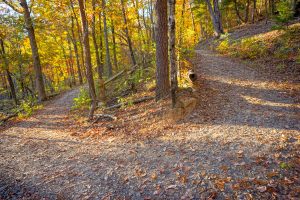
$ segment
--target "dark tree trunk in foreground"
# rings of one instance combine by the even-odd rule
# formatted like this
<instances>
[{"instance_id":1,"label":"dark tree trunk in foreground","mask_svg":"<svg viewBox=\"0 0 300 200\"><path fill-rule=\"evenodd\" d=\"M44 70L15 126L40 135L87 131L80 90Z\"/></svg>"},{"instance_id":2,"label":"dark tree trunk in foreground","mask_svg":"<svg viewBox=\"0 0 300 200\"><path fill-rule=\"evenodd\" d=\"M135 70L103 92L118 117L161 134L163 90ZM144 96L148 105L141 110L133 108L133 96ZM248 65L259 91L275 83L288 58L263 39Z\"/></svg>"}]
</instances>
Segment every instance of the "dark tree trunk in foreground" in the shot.
<instances>
[{"instance_id":1,"label":"dark tree trunk in foreground","mask_svg":"<svg viewBox=\"0 0 300 200\"><path fill-rule=\"evenodd\" d=\"M220 35L224 33L222 25L221 16L221 15L218 4L218 0L213 0L214 9L213 7L212 9L212 5L210 1L211 0L205 0L207 4L211 18L215 32L215 35L219 37Z\"/></svg>"},{"instance_id":2,"label":"dark tree trunk in foreground","mask_svg":"<svg viewBox=\"0 0 300 200\"><path fill-rule=\"evenodd\" d=\"M89 36L88 25L86 17L84 5L83 0L78 0L80 11L81 18L82 24L83 40L83 44L85 56L86 72L87 79L89 88L90 95L91 97L92 103L89 115L89 119L92 119L93 117L94 112L97 106L97 102L96 97L94 82L92 70L91 57L89 40Z\"/></svg>"},{"instance_id":3,"label":"dark tree trunk in foreground","mask_svg":"<svg viewBox=\"0 0 300 200\"><path fill-rule=\"evenodd\" d=\"M156 28L155 32L156 40L156 101L165 97L169 94L170 86L169 77L168 54L168 27L167 4L167 0L157 0L155 5L156 17Z\"/></svg>"},{"instance_id":4,"label":"dark tree trunk in foreground","mask_svg":"<svg viewBox=\"0 0 300 200\"><path fill-rule=\"evenodd\" d=\"M175 47L176 37L175 32L176 34L175 27L175 8L176 0L169 0L169 38L169 53L170 59L171 79L171 92L172 102L172 106L174 109L176 102L176 92L178 85L177 75L176 58L176 51Z\"/></svg>"},{"instance_id":5,"label":"dark tree trunk in foreground","mask_svg":"<svg viewBox=\"0 0 300 200\"><path fill-rule=\"evenodd\" d=\"M29 9L26 0L20 0L20 3L23 9L24 18L25 22L25 26L28 33L28 37L29 37L32 54L33 60L34 69L35 73L36 86L38 93L38 97L39 101L41 101L46 100L47 96L46 95L42 73L42 69L39 56L38 49L36 41L35 34Z\"/></svg>"}]
</instances>

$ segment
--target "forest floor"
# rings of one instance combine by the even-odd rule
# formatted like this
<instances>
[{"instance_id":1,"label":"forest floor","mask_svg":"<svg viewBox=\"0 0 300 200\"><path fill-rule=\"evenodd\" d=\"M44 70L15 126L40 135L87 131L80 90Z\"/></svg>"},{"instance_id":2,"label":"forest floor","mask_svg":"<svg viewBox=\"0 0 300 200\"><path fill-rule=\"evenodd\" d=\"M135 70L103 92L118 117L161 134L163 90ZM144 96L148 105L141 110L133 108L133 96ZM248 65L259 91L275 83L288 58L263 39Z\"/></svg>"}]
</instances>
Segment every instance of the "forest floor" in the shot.
<instances>
[{"instance_id":1,"label":"forest floor","mask_svg":"<svg viewBox=\"0 0 300 200\"><path fill-rule=\"evenodd\" d=\"M300 170L300 121L299 84L270 80L269 76L235 59L230 59L207 50L197 50L194 64L203 84L199 92L197 108L182 120L169 122L164 114L168 109L163 102L155 103L151 101L121 109L112 112L119 120L109 122L103 121L92 125L76 120L70 110L72 100L78 93L78 89L70 91L55 99L31 117L22 121L14 123L2 130L0 137L0 199L84 199L298 199L300 192L299 174Z\"/></svg>"}]
</instances>

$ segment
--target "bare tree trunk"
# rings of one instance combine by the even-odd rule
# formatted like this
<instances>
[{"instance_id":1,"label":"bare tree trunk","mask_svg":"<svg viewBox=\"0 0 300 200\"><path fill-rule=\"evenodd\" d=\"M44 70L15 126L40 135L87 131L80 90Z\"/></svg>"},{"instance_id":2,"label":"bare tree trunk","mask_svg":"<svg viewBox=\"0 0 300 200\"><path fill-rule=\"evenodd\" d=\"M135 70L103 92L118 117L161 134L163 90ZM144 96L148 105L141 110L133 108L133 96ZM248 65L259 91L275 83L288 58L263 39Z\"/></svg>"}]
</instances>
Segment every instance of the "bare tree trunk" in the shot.
<instances>
[{"instance_id":1,"label":"bare tree trunk","mask_svg":"<svg viewBox=\"0 0 300 200\"><path fill-rule=\"evenodd\" d=\"M85 70L85 65L84 54L84 50L82 42L82 34L77 15L74 9L73 0L70 0L71 7L75 21L76 21L77 35L78 33L79 41L78 39L80 48L81 65L82 67L80 68L81 78L82 76L82 80L83 82L83 78L87 76L86 75L85 71L83 71L81 70Z\"/></svg>"},{"instance_id":2,"label":"bare tree trunk","mask_svg":"<svg viewBox=\"0 0 300 200\"><path fill-rule=\"evenodd\" d=\"M182 34L183 30L184 23L184 19L185 5L186 1L184 0L182 2L181 14L180 19L179 31L178 40L178 50L177 59L177 63L179 74L179 78L181 81L181 72L180 74L181 68L181 51L183 40Z\"/></svg>"},{"instance_id":3,"label":"bare tree trunk","mask_svg":"<svg viewBox=\"0 0 300 200\"><path fill-rule=\"evenodd\" d=\"M256 6L257 0L253 0L253 7L251 15L251 22L254 23L255 21L256 10Z\"/></svg>"},{"instance_id":4,"label":"bare tree trunk","mask_svg":"<svg viewBox=\"0 0 300 200\"><path fill-rule=\"evenodd\" d=\"M105 44L106 48L106 63L108 70L108 76L111 77L112 75L112 66L110 58L109 44L108 37L107 23L106 14L106 3L105 1L107 0L102 0L103 16L104 33Z\"/></svg>"},{"instance_id":5,"label":"bare tree trunk","mask_svg":"<svg viewBox=\"0 0 300 200\"><path fill-rule=\"evenodd\" d=\"M81 19L82 23L83 41L85 57L86 67L86 71L87 79L89 87L90 96L91 96L92 103L89 115L89 119L92 119L94 114L94 112L97 106L97 102L95 90L93 75L92 69L91 58L90 48L89 39L88 23L87 22L83 0L78 0L80 11Z\"/></svg>"},{"instance_id":6,"label":"bare tree trunk","mask_svg":"<svg viewBox=\"0 0 300 200\"><path fill-rule=\"evenodd\" d=\"M18 102L18 99L17 98L14 84L9 70L9 63L7 58L6 55L3 39L0 38L0 44L1 48L0 53L2 58L4 62L5 70L7 77L8 82L10 87L11 95L11 96L17 106Z\"/></svg>"},{"instance_id":7,"label":"bare tree trunk","mask_svg":"<svg viewBox=\"0 0 300 200\"><path fill-rule=\"evenodd\" d=\"M26 0L20 0L20 3L23 9L24 18L25 22L25 26L28 32L28 36L30 41L31 48L33 60L34 69L35 73L36 86L38 93L38 97L39 101L43 101L47 98L42 75L42 67L40 61L39 52L38 54L38 49L36 41L35 34L32 21L30 14L30 12Z\"/></svg>"},{"instance_id":8,"label":"bare tree trunk","mask_svg":"<svg viewBox=\"0 0 300 200\"><path fill-rule=\"evenodd\" d=\"M124 2L125 1L121 0L122 11L124 24L125 26L125 32L126 36L129 49L132 62L132 65L135 66L136 64L136 62L133 50L132 43L129 33L127 19L124 3Z\"/></svg>"},{"instance_id":9,"label":"bare tree trunk","mask_svg":"<svg viewBox=\"0 0 300 200\"><path fill-rule=\"evenodd\" d=\"M72 36L72 41L74 48L76 59L77 69L78 77L80 85L83 83L82 77L81 68L79 57L79 53L78 50L76 37L74 31L74 19L72 15L71 20L72 26L71 30Z\"/></svg>"},{"instance_id":10,"label":"bare tree trunk","mask_svg":"<svg viewBox=\"0 0 300 200\"><path fill-rule=\"evenodd\" d=\"M224 33L221 20L221 15L218 6L218 0L213 0L214 8L213 10L210 0L205 0L207 4L211 18L215 32L215 35L218 37L222 34Z\"/></svg>"},{"instance_id":11,"label":"bare tree trunk","mask_svg":"<svg viewBox=\"0 0 300 200\"><path fill-rule=\"evenodd\" d=\"M96 4L95 6L96 0L92 0L92 6L93 10L92 19L92 32L93 44L94 44L96 60L98 72L99 86L99 98L100 102L106 103L105 102L105 87L101 72L100 68L101 69L102 68L100 59L99 55L99 51L97 42L96 37L96 21L95 12Z\"/></svg>"},{"instance_id":12,"label":"bare tree trunk","mask_svg":"<svg viewBox=\"0 0 300 200\"><path fill-rule=\"evenodd\" d=\"M66 67L67 69L68 77L73 77L72 76L71 73L71 69L70 64L67 57L66 51L63 44L63 39L61 36L60 40L61 40L60 46L62 50L63 55L65 62ZM71 89L72 87L72 81L69 80L69 78L67 80L70 87ZM58 44L58 41L56 41L57 42ZM56 38L54 39L56 40Z\"/></svg>"},{"instance_id":13,"label":"bare tree trunk","mask_svg":"<svg viewBox=\"0 0 300 200\"><path fill-rule=\"evenodd\" d=\"M249 14L250 4L250 0L247 0L246 6L245 17L245 22L247 23L249 18Z\"/></svg>"},{"instance_id":14,"label":"bare tree trunk","mask_svg":"<svg viewBox=\"0 0 300 200\"><path fill-rule=\"evenodd\" d=\"M103 67L104 63L103 48L103 40L102 27L101 22L102 24L102 19L101 12L99 12L99 33L100 31L99 37L100 35L99 49L100 59L101 67L102 68L98 69L98 75L101 76L102 76L104 72Z\"/></svg>"},{"instance_id":15,"label":"bare tree trunk","mask_svg":"<svg viewBox=\"0 0 300 200\"><path fill-rule=\"evenodd\" d=\"M198 40L198 35L196 31L195 20L194 14L192 10L192 6L190 1L189 3L189 8L191 16L192 21L192 25L194 33L194 43L196 43L196 39L195 36L196 36Z\"/></svg>"},{"instance_id":16,"label":"bare tree trunk","mask_svg":"<svg viewBox=\"0 0 300 200\"><path fill-rule=\"evenodd\" d=\"M68 42L69 54L69 61L71 76L72 80L72 84L75 85L76 85L76 80L74 68L73 55L73 53L71 44L71 40L72 39L68 38Z\"/></svg>"},{"instance_id":17,"label":"bare tree trunk","mask_svg":"<svg viewBox=\"0 0 300 200\"><path fill-rule=\"evenodd\" d=\"M155 32L156 38L156 101L165 97L169 94L170 86L169 76L168 55L168 30L167 1L165 0L157 0L155 5L156 17L156 28Z\"/></svg>"},{"instance_id":18,"label":"bare tree trunk","mask_svg":"<svg viewBox=\"0 0 300 200\"><path fill-rule=\"evenodd\" d=\"M178 87L177 73L176 60L176 51L175 47L176 39L176 35L175 27L176 29L175 22L175 10L176 0L169 0L169 38L169 53L170 59L171 79L171 92L172 102L172 106L174 109L176 102L176 91Z\"/></svg>"},{"instance_id":19,"label":"bare tree trunk","mask_svg":"<svg viewBox=\"0 0 300 200\"><path fill-rule=\"evenodd\" d=\"M113 46L113 59L114 65L116 70L118 70L118 63L117 59L116 46L115 30L114 23L113 19L111 19L112 36Z\"/></svg>"}]
</instances>

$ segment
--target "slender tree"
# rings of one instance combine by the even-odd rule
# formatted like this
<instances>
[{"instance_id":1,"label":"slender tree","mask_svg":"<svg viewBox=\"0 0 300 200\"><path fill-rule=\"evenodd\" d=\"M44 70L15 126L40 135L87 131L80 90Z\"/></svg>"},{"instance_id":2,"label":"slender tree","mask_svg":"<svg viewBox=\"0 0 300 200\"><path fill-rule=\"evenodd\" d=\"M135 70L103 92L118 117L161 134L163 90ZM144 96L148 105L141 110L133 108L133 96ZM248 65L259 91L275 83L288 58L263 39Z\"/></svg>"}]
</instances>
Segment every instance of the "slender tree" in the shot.
<instances>
[{"instance_id":1,"label":"slender tree","mask_svg":"<svg viewBox=\"0 0 300 200\"><path fill-rule=\"evenodd\" d=\"M92 103L89 115L89 119L92 119L93 117L94 112L97 106L97 101L94 83L92 68L91 57L89 40L89 36L88 23L86 17L85 9L84 5L83 0L78 0L80 10L80 14L82 23L83 41L84 52L85 54L86 73L89 89L90 94L92 102Z\"/></svg>"},{"instance_id":2,"label":"slender tree","mask_svg":"<svg viewBox=\"0 0 300 200\"><path fill-rule=\"evenodd\" d=\"M171 92L172 102L172 106L174 109L176 102L176 92L178 85L177 76L176 57L176 48L175 50L176 37L175 32L176 34L175 25L175 8L176 0L168 0L169 4L169 48L170 63L171 75Z\"/></svg>"},{"instance_id":3,"label":"slender tree","mask_svg":"<svg viewBox=\"0 0 300 200\"><path fill-rule=\"evenodd\" d=\"M126 13L124 2L124 0L121 0L121 5L122 9L123 19L125 27L125 32L128 45L130 53L132 64L134 66L136 65L136 61L133 49L132 41L130 36L129 33L127 18Z\"/></svg>"},{"instance_id":4,"label":"slender tree","mask_svg":"<svg viewBox=\"0 0 300 200\"><path fill-rule=\"evenodd\" d=\"M112 75L112 66L110 56L109 46L108 35L107 19L106 16L106 0L102 0L103 16L103 22L104 36L106 51L106 63L108 71L108 76L111 77Z\"/></svg>"},{"instance_id":5,"label":"slender tree","mask_svg":"<svg viewBox=\"0 0 300 200\"><path fill-rule=\"evenodd\" d=\"M103 80L101 71L102 65L99 54L99 50L96 38L96 18L95 14L96 6L96 0L92 0L92 7L93 11L92 18L92 36L95 52L96 61L97 65L98 76L99 84L99 100L104 103L105 101L105 87L104 82Z\"/></svg>"},{"instance_id":6,"label":"slender tree","mask_svg":"<svg viewBox=\"0 0 300 200\"><path fill-rule=\"evenodd\" d=\"M213 3L214 7L212 7L210 0L205 0L207 4L211 18L215 32L215 35L219 37L220 35L224 33L221 18L221 14L219 9L218 0L213 0Z\"/></svg>"}]
</instances>

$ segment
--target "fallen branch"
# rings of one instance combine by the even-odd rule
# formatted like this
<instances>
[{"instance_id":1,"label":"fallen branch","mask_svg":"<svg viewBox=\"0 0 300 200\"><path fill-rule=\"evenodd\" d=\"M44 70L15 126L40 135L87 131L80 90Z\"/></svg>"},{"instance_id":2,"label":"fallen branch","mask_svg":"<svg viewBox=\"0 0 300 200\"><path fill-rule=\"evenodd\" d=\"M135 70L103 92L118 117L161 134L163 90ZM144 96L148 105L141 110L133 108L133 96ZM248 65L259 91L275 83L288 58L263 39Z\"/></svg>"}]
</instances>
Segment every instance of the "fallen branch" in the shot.
<instances>
[{"instance_id":1,"label":"fallen branch","mask_svg":"<svg viewBox=\"0 0 300 200\"><path fill-rule=\"evenodd\" d=\"M155 97L149 96L145 96L147 97L143 97L139 99L137 99L132 101L132 104L136 104L147 101L155 99ZM116 109L114 108L119 108L125 105L125 106L129 104L127 101L126 103L122 103L118 104L105 108L105 110Z\"/></svg>"},{"instance_id":2,"label":"fallen branch","mask_svg":"<svg viewBox=\"0 0 300 200\"><path fill-rule=\"evenodd\" d=\"M12 118L17 116L19 114L15 113L10 115L9 115L6 117L0 120L1 123L3 123Z\"/></svg>"},{"instance_id":3,"label":"fallen branch","mask_svg":"<svg viewBox=\"0 0 300 200\"><path fill-rule=\"evenodd\" d=\"M126 71L124 70L121 71L110 78L104 82L105 85L112 81L116 79L120 76Z\"/></svg>"},{"instance_id":4,"label":"fallen branch","mask_svg":"<svg viewBox=\"0 0 300 200\"><path fill-rule=\"evenodd\" d=\"M92 122L93 124L96 123L101 119L110 119L108 120L113 121L117 119L118 118L112 115L106 114L97 114L93 116L97 118Z\"/></svg>"}]
</instances>

